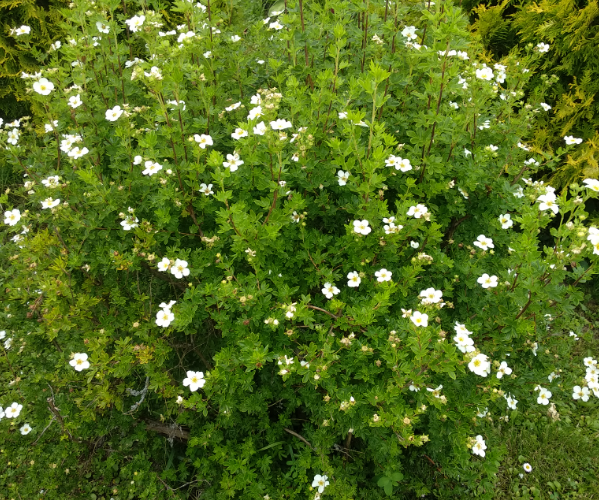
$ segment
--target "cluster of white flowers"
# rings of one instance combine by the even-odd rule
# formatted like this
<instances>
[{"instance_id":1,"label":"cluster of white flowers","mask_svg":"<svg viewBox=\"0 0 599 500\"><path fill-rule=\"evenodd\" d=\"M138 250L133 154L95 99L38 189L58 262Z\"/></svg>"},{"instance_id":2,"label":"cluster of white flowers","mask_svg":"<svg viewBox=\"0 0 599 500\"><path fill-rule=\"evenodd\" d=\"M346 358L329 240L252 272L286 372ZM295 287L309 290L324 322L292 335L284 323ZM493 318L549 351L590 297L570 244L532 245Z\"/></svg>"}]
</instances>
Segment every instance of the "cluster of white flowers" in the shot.
<instances>
[{"instance_id":1,"label":"cluster of white flowers","mask_svg":"<svg viewBox=\"0 0 599 500\"><path fill-rule=\"evenodd\" d=\"M385 234L391 234L398 233L402 228L403 230L403 225L396 225L395 222L395 217L391 216L392 217L383 218L384 227L383 228L385 232Z\"/></svg>"},{"instance_id":2,"label":"cluster of white flowers","mask_svg":"<svg viewBox=\"0 0 599 500\"><path fill-rule=\"evenodd\" d=\"M158 271L163 272L170 270L173 275L178 279L180 279L189 275L190 271L188 267L188 262L184 260L175 259L174 263L171 263L171 260L165 257L157 264Z\"/></svg>"},{"instance_id":3,"label":"cluster of white flowers","mask_svg":"<svg viewBox=\"0 0 599 500\"><path fill-rule=\"evenodd\" d=\"M194 392L198 390L198 388L203 388L206 382L203 372L186 371L187 377L183 381L183 386L189 387L190 391Z\"/></svg>"},{"instance_id":4,"label":"cluster of white flowers","mask_svg":"<svg viewBox=\"0 0 599 500\"><path fill-rule=\"evenodd\" d=\"M474 343L470 336L473 333L467 329L464 324L456 323L454 328L456 335L453 339L456 344L456 347L463 353L475 352Z\"/></svg>"},{"instance_id":5,"label":"cluster of white flowers","mask_svg":"<svg viewBox=\"0 0 599 500\"><path fill-rule=\"evenodd\" d=\"M595 397L599 398L599 369L597 360L591 357L585 357L583 362L586 368L586 370L584 382L585 386L575 386L573 389L573 399L580 399L585 402L588 401L591 391L592 391Z\"/></svg>"},{"instance_id":6,"label":"cluster of white flowers","mask_svg":"<svg viewBox=\"0 0 599 500\"><path fill-rule=\"evenodd\" d=\"M133 16L132 18L125 20L125 22L131 32L135 32L139 31L145 20L145 16L141 15L142 16Z\"/></svg>"},{"instance_id":7,"label":"cluster of white flowers","mask_svg":"<svg viewBox=\"0 0 599 500\"><path fill-rule=\"evenodd\" d=\"M128 209L128 215L122 214L124 220L120 223L123 228L123 230L127 231L138 227L138 222L139 222L138 218L134 215L134 211L130 206Z\"/></svg>"},{"instance_id":8,"label":"cluster of white flowers","mask_svg":"<svg viewBox=\"0 0 599 500\"><path fill-rule=\"evenodd\" d=\"M85 353L75 353L72 357L71 361L68 363L77 371L81 371L90 367L90 364L88 360L88 355Z\"/></svg>"},{"instance_id":9,"label":"cluster of white flowers","mask_svg":"<svg viewBox=\"0 0 599 500\"><path fill-rule=\"evenodd\" d=\"M278 364L278 365L284 367L280 370L279 374L281 375L285 375L289 373L289 370L285 367L288 367L294 363L294 359L293 357L289 357L286 355L282 356L284 357L279 357Z\"/></svg>"},{"instance_id":10,"label":"cluster of white flowers","mask_svg":"<svg viewBox=\"0 0 599 500\"><path fill-rule=\"evenodd\" d=\"M162 309L156 314L156 325L160 326L165 328L169 326L172 321L174 321L175 317L171 310L172 306L177 302L172 299L168 304L163 302L158 306Z\"/></svg>"},{"instance_id":11,"label":"cluster of white flowers","mask_svg":"<svg viewBox=\"0 0 599 500\"><path fill-rule=\"evenodd\" d=\"M413 169L409 159L406 159L392 155L390 155L385 162L387 167L393 167L397 170L401 170L402 172L406 172Z\"/></svg>"}]
</instances>

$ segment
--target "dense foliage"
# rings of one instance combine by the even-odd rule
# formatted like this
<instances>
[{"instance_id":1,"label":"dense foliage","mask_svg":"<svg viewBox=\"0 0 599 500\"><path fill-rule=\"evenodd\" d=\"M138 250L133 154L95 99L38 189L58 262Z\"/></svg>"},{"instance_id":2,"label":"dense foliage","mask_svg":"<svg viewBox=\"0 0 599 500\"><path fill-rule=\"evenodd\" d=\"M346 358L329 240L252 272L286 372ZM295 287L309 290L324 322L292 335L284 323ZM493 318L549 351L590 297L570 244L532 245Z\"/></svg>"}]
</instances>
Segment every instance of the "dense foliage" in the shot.
<instances>
[{"instance_id":1,"label":"dense foliage","mask_svg":"<svg viewBox=\"0 0 599 500\"><path fill-rule=\"evenodd\" d=\"M599 41L599 3L595 0L544 0L537 2L527 0L515 1L465 2L464 7L472 10L474 20L472 28L481 38L487 49L497 56L505 55L511 50L517 53L542 41L551 45L550 51L539 67L539 76L531 81L529 88L539 85L543 74L557 76L558 80L548 95L547 101L553 108L545 119L539 122L534 144L540 148L554 148L560 144L564 135L574 134L585 139L585 143L577 154L567 156L555 174L548 172L554 185L561 187L586 177L599 178L599 105L596 97L599 90L599 52L597 48Z\"/></svg>"},{"instance_id":2,"label":"dense foliage","mask_svg":"<svg viewBox=\"0 0 599 500\"><path fill-rule=\"evenodd\" d=\"M272 12L266 20L259 2L175 3L186 23L169 26L151 1L123 11L116 0L77 3L65 12L67 37L36 76L26 80L33 108L44 111L30 120L4 121L0 135L5 167L24 175L23 184L0 195L4 217L0 300L2 452L0 487L10 497L86 498L352 498L371 499L434 493L438 498L492 497L496 472L507 447L493 437L492 425L539 407L553 415L573 404L598 404L597 363L592 353L573 351L585 323L574 312L583 295L577 286L594 275L599 246L599 229L585 227L585 201L597 197L599 182L573 183L563 194L528 178L541 168L553 168L582 141L570 136L556 151L530 151L552 78L523 98L533 68L548 56L544 45L490 67L479 62L460 10L449 3L429 5L367 0L308 2L288 0L285 12ZM414 472L414 462L423 456L442 471L433 484Z\"/></svg>"}]
</instances>

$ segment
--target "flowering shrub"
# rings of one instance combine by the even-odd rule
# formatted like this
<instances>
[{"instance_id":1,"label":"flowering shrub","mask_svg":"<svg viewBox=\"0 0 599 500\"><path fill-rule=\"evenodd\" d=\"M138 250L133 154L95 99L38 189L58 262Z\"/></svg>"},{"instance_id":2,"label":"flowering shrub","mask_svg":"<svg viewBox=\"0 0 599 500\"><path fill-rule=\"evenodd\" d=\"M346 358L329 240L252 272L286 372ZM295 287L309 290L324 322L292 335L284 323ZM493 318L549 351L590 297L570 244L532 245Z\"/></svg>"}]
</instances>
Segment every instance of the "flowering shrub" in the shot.
<instances>
[{"instance_id":1,"label":"flowering shrub","mask_svg":"<svg viewBox=\"0 0 599 500\"><path fill-rule=\"evenodd\" d=\"M458 10L450 5L402 5L386 1L314 3L287 0L286 12L256 19L259 6L249 3L233 23L233 6L178 2L175 8L188 22L173 29L143 2L125 12L113 1L75 4L68 13L70 38L31 84L31 98L46 111L33 122L3 124L0 140L9 166L24 175L24 184L0 196L3 209L3 373L0 400L10 421L0 421L10 468L0 476L5 491L55 490L55 496L91 494L117 498L319 498L381 498L387 495L429 492L431 487L411 473L411 462L423 453L442 468L453 489L437 495L490 497L504 446L489 438L489 416L552 404L552 408L599 395L594 353L587 353L579 372L565 371L555 380L584 326L573 310L583 296L576 286L594 275L599 246L599 229L585 226L585 202L599 191L593 179L562 194L529 178L542 166L554 166L575 143L551 153L530 153L527 146L544 95L523 96L529 62L545 56L541 50L491 66L479 63ZM43 464L33 485L25 468ZM82 485L73 470L92 480Z\"/></svg>"}]
</instances>

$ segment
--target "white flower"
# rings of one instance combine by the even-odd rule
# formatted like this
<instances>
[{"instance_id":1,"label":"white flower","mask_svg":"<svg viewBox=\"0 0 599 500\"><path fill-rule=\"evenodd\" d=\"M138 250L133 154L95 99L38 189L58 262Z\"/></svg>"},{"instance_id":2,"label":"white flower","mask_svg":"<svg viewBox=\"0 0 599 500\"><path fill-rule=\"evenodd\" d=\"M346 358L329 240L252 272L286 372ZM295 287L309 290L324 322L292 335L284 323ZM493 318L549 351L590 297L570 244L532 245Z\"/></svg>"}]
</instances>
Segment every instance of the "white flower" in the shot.
<instances>
[{"instance_id":1,"label":"white flower","mask_svg":"<svg viewBox=\"0 0 599 500\"><path fill-rule=\"evenodd\" d=\"M430 304L437 303L441 302L442 296L442 291L433 289L435 288L430 287L430 288L421 291L419 295L421 299L423 304Z\"/></svg>"},{"instance_id":2,"label":"white flower","mask_svg":"<svg viewBox=\"0 0 599 500\"><path fill-rule=\"evenodd\" d=\"M467 150L469 149L464 148L464 156L468 157L469 156L472 154L471 151Z\"/></svg>"},{"instance_id":3,"label":"white flower","mask_svg":"<svg viewBox=\"0 0 599 500\"><path fill-rule=\"evenodd\" d=\"M411 321L417 326L427 327L428 325L428 315L426 314L421 313L418 311L414 311L410 316Z\"/></svg>"},{"instance_id":4,"label":"white flower","mask_svg":"<svg viewBox=\"0 0 599 500\"><path fill-rule=\"evenodd\" d=\"M485 354L480 353L472 359L468 365L469 369L474 373L480 376L485 377L490 374L491 370L491 364L488 358Z\"/></svg>"},{"instance_id":5,"label":"white flower","mask_svg":"<svg viewBox=\"0 0 599 500\"><path fill-rule=\"evenodd\" d=\"M532 349L533 355L537 356L538 344L537 342L536 342L531 345L533 346Z\"/></svg>"},{"instance_id":6,"label":"white flower","mask_svg":"<svg viewBox=\"0 0 599 500\"><path fill-rule=\"evenodd\" d=\"M390 281L392 278L392 273L384 268L380 270L375 272L375 276L377 277L377 281L380 282Z\"/></svg>"},{"instance_id":7,"label":"white flower","mask_svg":"<svg viewBox=\"0 0 599 500\"><path fill-rule=\"evenodd\" d=\"M546 389L541 387L540 389L539 387L539 394L537 399L537 403L539 404L546 405L549 403L549 399L552 395L552 393Z\"/></svg>"},{"instance_id":8,"label":"white flower","mask_svg":"<svg viewBox=\"0 0 599 500\"><path fill-rule=\"evenodd\" d=\"M267 128L264 122L261 122L254 126L253 129L254 134L259 135L263 135L266 133L267 129Z\"/></svg>"},{"instance_id":9,"label":"white flower","mask_svg":"<svg viewBox=\"0 0 599 500\"><path fill-rule=\"evenodd\" d=\"M26 435L30 433L32 429L30 425L27 423L25 423L20 429L20 431L22 435Z\"/></svg>"},{"instance_id":10,"label":"white flower","mask_svg":"<svg viewBox=\"0 0 599 500\"><path fill-rule=\"evenodd\" d=\"M14 402L9 406L4 410L4 411L6 418L17 418L19 415L23 407L22 405L17 403L18 402Z\"/></svg>"},{"instance_id":11,"label":"white flower","mask_svg":"<svg viewBox=\"0 0 599 500\"><path fill-rule=\"evenodd\" d=\"M473 352L475 350L474 346L474 342L467 334L463 333L459 333L452 339L456 342L456 347L463 353Z\"/></svg>"},{"instance_id":12,"label":"white flower","mask_svg":"<svg viewBox=\"0 0 599 500\"><path fill-rule=\"evenodd\" d=\"M545 103L540 103L540 105L543 109L544 111L548 111L553 108L549 105Z\"/></svg>"},{"instance_id":13,"label":"white flower","mask_svg":"<svg viewBox=\"0 0 599 500\"><path fill-rule=\"evenodd\" d=\"M449 106L456 110L459 109L459 105L455 102L450 101L449 104Z\"/></svg>"},{"instance_id":14,"label":"white flower","mask_svg":"<svg viewBox=\"0 0 599 500\"><path fill-rule=\"evenodd\" d=\"M203 54L204 58L206 58L207 59L212 57L212 52L210 51L208 51Z\"/></svg>"},{"instance_id":15,"label":"white flower","mask_svg":"<svg viewBox=\"0 0 599 500\"><path fill-rule=\"evenodd\" d=\"M486 273L485 272L482 276L477 279L477 281L483 288L496 287L498 283L498 277L494 275L490 276Z\"/></svg>"},{"instance_id":16,"label":"white flower","mask_svg":"<svg viewBox=\"0 0 599 500\"><path fill-rule=\"evenodd\" d=\"M44 127L46 133L50 133L54 131L54 129L58 127L58 120L55 120L51 123L45 124Z\"/></svg>"},{"instance_id":17,"label":"white flower","mask_svg":"<svg viewBox=\"0 0 599 500\"><path fill-rule=\"evenodd\" d=\"M105 114L106 119L109 121L115 121L122 115L123 111L119 105L115 105L112 109L108 109Z\"/></svg>"},{"instance_id":18,"label":"white flower","mask_svg":"<svg viewBox=\"0 0 599 500\"><path fill-rule=\"evenodd\" d=\"M88 360L88 355L85 353L75 353L73 357L69 363L76 371L81 371L90 367L90 364Z\"/></svg>"},{"instance_id":19,"label":"white flower","mask_svg":"<svg viewBox=\"0 0 599 500\"><path fill-rule=\"evenodd\" d=\"M401 170L402 172L406 172L413 169L409 160L394 156L395 155L390 155L388 159L385 162L387 167L393 167L397 170Z\"/></svg>"},{"instance_id":20,"label":"white flower","mask_svg":"<svg viewBox=\"0 0 599 500\"><path fill-rule=\"evenodd\" d=\"M136 217L132 216L128 216L120 223L125 231L138 227L138 223L139 221Z\"/></svg>"},{"instance_id":21,"label":"white flower","mask_svg":"<svg viewBox=\"0 0 599 500\"><path fill-rule=\"evenodd\" d=\"M493 79L494 75L492 69L486 66L486 65L481 68L482 69L477 69L476 72L476 77L483 80L487 80L488 81Z\"/></svg>"},{"instance_id":22,"label":"white flower","mask_svg":"<svg viewBox=\"0 0 599 500\"><path fill-rule=\"evenodd\" d=\"M198 390L198 388L202 388L205 384L206 380L205 381L203 372L187 371L187 378L183 379L183 384L185 387L189 386L191 392L194 392Z\"/></svg>"},{"instance_id":23,"label":"white flower","mask_svg":"<svg viewBox=\"0 0 599 500\"><path fill-rule=\"evenodd\" d=\"M239 102L232 104L232 105L225 108L226 111L229 112L234 110L240 107L241 106L241 102Z\"/></svg>"},{"instance_id":24,"label":"white flower","mask_svg":"<svg viewBox=\"0 0 599 500\"><path fill-rule=\"evenodd\" d=\"M410 243L411 248L415 249L419 248L420 244L418 243L420 242L412 241Z\"/></svg>"},{"instance_id":25,"label":"white flower","mask_svg":"<svg viewBox=\"0 0 599 500\"><path fill-rule=\"evenodd\" d=\"M412 216L418 219L422 217L424 215L428 213L428 211L427 207L421 204L417 204L416 206L411 206L408 211L407 214L408 216Z\"/></svg>"},{"instance_id":26,"label":"white flower","mask_svg":"<svg viewBox=\"0 0 599 500\"><path fill-rule=\"evenodd\" d=\"M485 451L487 448L484 440L482 436L483 435L477 435L475 439L477 439L472 447L472 453L476 455L478 455L482 457L485 457Z\"/></svg>"},{"instance_id":27,"label":"white flower","mask_svg":"<svg viewBox=\"0 0 599 500\"><path fill-rule=\"evenodd\" d=\"M509 375L512 373L512 369L508 367L506 362L502 361L497 371L497 378L500 379L505 375Z\"/></svg>"},{"instance_id":28,"label":"white flower","mask_svg":"<svg viewBox=\"0 0 599 500\"><path fill-rule=\"evenodd\" d=\"M81 148L77 146L75 146L68 152L68 156L77 159L83 156L89 152L89 150L85 147Z\"/></svg>"},{"instance_id":29,"label":"white flower","mask_svg":"<svg viewBox=\"0 0 599 500\"><path fill-rule=\"evenodd\" d=\"M257 107L251 109L249 113L247 118L248 120L249 121L253 120L263 115L261 106L257 106Z\"/></svg>"},{"instance_id":30,"label":"white flower","mask_svg":"<svg viewBox=\"0 0 599 500\"><path fill-rule=\"evenodd\" d=\"M162 309L157 313L156 318L156 325L163 327L168 327L175 318L173 313L168 309Z\"/></svg>"},{"instance_id":31,"label":"white flower","mask_svg":"<svg viewBox=\"0 0 599 500\"><path fill-rule=\"evenodd\" d=\"M511 215L509 214L501 214L498 219L501 224L502 228L503 229L507 229L513 226L513 222L511 219Z\"/></svg>"},{"instance_id":32,"label":"white flower","mask_svg":"<svg viewBox=\"0 0 599 500\"><path fill-rule=\"evenodd\" d=\"M199 191L202 193L207 196L214 194L214 193L212 190L213 185L211 184L206 185L205 183L201 183Z\"/></svg>"},{"instance_id":33,"label":"white flower","mask_svg":"<svg viewBox=\"0 0 599 500\"><path fill-rule=\"evenodd\" d=\"M147 175L151 176L164 168L158 163L149 160L145 162L145 168L142 172L143 175Z\"/></svg>"},{"instance_id":34,"label":"white flower","mask_svg":"<svg viewBox=\"0 0 599 500\"><path fill-rule=\"evenodd\" d=\"M347 112L338 112L338 115L339 119L347 119Z\"/></svg>"},{"instance_id":35,"label":"white flower","mask_svg":"<svg viewBox=\"0 0 599 500\"><path fill-rule=\"evenodd\" d=\"M176 259L175 262L171 268L171 272L178 280L190 274L190 270L188 269L188 265L187 261Z\"/></svg>"},{"instance_id":36,"label":"white flower","mask_svg":"<svg viewBox=\"0 0 599 500\"><path fill-rule=\"evenodd\" d=\"M585 188L586 187L596 192L599 192L599 180L595 179L587 179L583 180L583 184L585 184Z\"/></svg>"},{"instance_id":37,"label":"white flower","mask_svg":"<svg viewBox=\"0 0 599 500\"><path fill-rule=\"evenodd\" d=\"M294 211L291 217L293 223L299 223L299 222L301 219L301 215Z\"/></svg>"},{"instance_id":38,"label":"white flower","mask_svg":"<svg viewBox=\"0 0 599 500\"><path fill-rule=\"evenodd\" d=\"M354 229L353 229L355 233L361 234L363 235L367 235L371 232L371 228L369 226L369 222L366 220L355 220L353 223Z\"/></svg>"},{"instance_id":39,"label":"white flower","mask_svg":"<svg viewBox=\"0 0 599 500\"><path fill-rule=\"evenodd\" d=\"M579 144L582 143L582 139L580 138L575 138L572 136L565 136L564 139L567 145Z\"/></svg>"},{"instance_id":40,"label":"white flower","mask_svg":"<svg viewBox=\"0 0 599 500\"><path fill-rule=\"evenodd\" d=\"M597 360L591 357L585 357L583 360L583 364L588 367L597 366Z\"/></svg>"},{"instance_id":41,"label":"white flower","mask_svg":"<svg viewBox=\"0 0 599 500\"><path fill-rule=\"evenodd\" d=\"M157 265L158 271L164 272L168 270L170 266L170 260L166 257L164 257Z\"/></svg>"},{"instance_id":42,"label":"white flower","mask_svg":"<svg viewBox=\"0 0 599 500\"><path fill-rule=\"evenodd\" d=\"M539 196L536 200L541 202L539 205L539 210L543 211L547 210L551 210L556 215L559 211L559 207L556 201L556 196L552 192L548 192L547 194Z\"/></svg>"},{"instance_id":43,"label":"white flower","mask_svg":"<svg viewBox=\"0 0 599 500\"><path fill-rule=\"evenodd\" d=\"M237 170L240 165L244 164L244 161L240 160L239 156L236 152L234 155L228 154L227 155L227 159L228 161L223 162L223 166L230 169L231 173Z\"/></svg>"},{"instance_id":44,"label":"white flower","mask_svg":"<svg viewBox=\"0 0 599 500\"><path fill-rule=\"evenodd\" d=\"M48 198L41 202L42 204L42 209L54 208L55 207L60 204L60 199L53 200L50 196L49 198Z\"/></svg>"},{"instance_id":45,"label":"white flower","mask_svg":"<svg viewBox=\"0 0 599 500\"><path fill-rule=\"evenodd\" d=\"M284 26L280 24L278 20L269 24L269 29L281 30Z\"/></svg>"},{"instance_id":46,"label":"white flower","mask_svg":"<svg viewBox=\"0 0 599 500\"><path fill-rule=\"evenodd\" d=\"M31 29L29 26L23 25L20 27L11 29L10 33L8 34L18 36L30 33Z\"/></svg>"},{"instance_id":47,"label":"white flower","mask_svg":"<svg viewBox=\"0 0 599 500\"><path fill-rule=\"evenodd\" d=\"M49 95L50 93L54 88L54 84L46 79L47 78L41 78L40 80L36 81L33 85L33 90L42 95Z\"/></svg>"},{"instance_id":48,"label":"white flower","mask_svg":"<svg viewBox=\"0 0 599 500\"><path fill-rule=\"evenodd\" d=\"M561 375L554 373L556 372L552 372L548 377L549 382L552 382L554 379L559 377Z\"/></svg>"},{"instance_id":49,"label":"white flower","mask_svg":"<svg viewBox=\"0 0 599 500\"><path fill-rule=\"evenodd\" d=\"M71 96L68 101L68 105L72 108L76 108L82 104L82 101L80 97L80 94L75 95L77 96Z\"/></svg>"},{"instance_id":50,"label":"white flower","mask_svg":"<svg viewBox=\"0 0 599 500\"><path fill-rule=\"evenodd\" d=\"M287 129L292 127L292 123L283 119L278 119L270 122L270 125L273 130L282 130Z\"/></svg>"},{"instance_id":51,"label":"white flower","mask_svg":"<svg viewBox=\"0 0 599 500\"><path fill-rule=\"evenodd\" d=\"M417 38L416 32L416 28L413 26L408 26L403 29L401 33L403 36L409 40L413 40Z\"/></svg>"},{"instance_id":52,"label":"white flower","mask_svg":"<svg viewBox=\"0 0 599 500\"><path fill-rule=\"evenodd\" d=\"M170 300L168 304L164 302L163 302L159 304L159 308L166 310L171 310L172 306L176 304L176 301L174 300Z\"/></svg>"},{"instance_id":53,"label":"white flower","mask_svg":"<svg viewBox=\"0 0 599 500\"><path fill-rule=\"evenodd\" d=\"M524 471L528 473L530 473L532 470L532 468L530 464L528 463L524 463L523 466Z\"/></svg>"},{"instance_id":54,"label":"white flower","mask_svg":"<svg viewBox=\"0 0 599 500\"><path fill-rule=\"evenodd\" d=\"M338 182L340 186L345 186L347 182L350 175L351 175L349 171L345 172L343 170L339 170L337 173L338 178Z\"/></svg>"},{"instance_id":55,"label":"white flower","mask_svg":"<svg viewBox=\"0 0 599 500\"><path fill-rule=\"evenodd\" d=\"M142 16L133 16L132 18L125 20L125 22L128 26L131 32L135 32L139 31L139 29L143 24L145 20L145 16L141 15Z\"/></svg>"},{"instance_id":56,"label":"white flower","mask_svg":"<svg viewBox=\"0 0 599 500\"><path fill-rule=\"evenodd\" d=\"M524 197L523 187L521 186L517 186L516 189L513 194L515 197L520 198Z\"/></svg>"},{"instance_id":57,"label":"white flower","mask_svg":"<svg viewBox=\"0 0 599 500\"><path fill-rule=\"evenodd\" d=\"M238 140L241 138L248 136L248 132L245 130L240 128L236 128L234 133L231 134L231 137L236 140Z\"/></svg>"},{"instance_id":58,"label":"white flower","mask_svg":"<svg viewBox=\"0 0 599 500\"><path fill-rule=\"evenodd\" d=\"M232 37L231 35L231 41L233 42L237 42L241 40L241 37L237 35L233 35Z\"/></svg>"},{"instance_id":59,"label":"white flower","mask_svg":"<svg viewBox=\"0 0 599 500\"><path fill-rule=\"evenodd\" d=\"M107 25L102 22L99 21L95 23L98 30L99 31L106 34L109 33L110 29L108 25Z\"/></svg>"},{"instance_id":60,"label":"white flower","mask_svg":"<svg viewBox=\"0 0 599 500\"><path fill-rule=\"evenodd\" d=\"M517 400L510 395L508 394L504 394L504 397L506 400L508 407L513 410L517 409L517 406L518 400Z\"/></svg>"},{"instance_id":61,"label":"white flower","mask_svg":"<svg viewBox=\"0 0 599 500\"><path fill-rule=\"evenodd\" d=\"M576 341L579 340L578 336L572 331L570 331L569 334L569 336L574 337L575 342Z\"/></svg>"},{"instance_id":62,"label":"white flower","mask_svg":"<svg viewBox=\"0 0 599 500\"><path fill-rule=\"evenodd\" d=\"M211 146L213 145L213 141L211 136L210 135L200 134L202 135L195 134L194 136L194 140L198 143L200 148L204 150L207 146Z\"/></svg>"},{"instance_id":63,"label":"white flower","mask_svg":"<svg viewBox=\"0 0 599 500\"><path fill-rule=\"evenodd\" d=\"M355 271L353 272L348 273L347 277L348 281L348 286L351 287L357 287L359 286L361 282L361 278L359 276L358 272Z\"/></svg>"},{"instance_id":64,"label":"white flower","mask_svg":"<svg viewBox=\"0 0 599 500\"><path fill-rule=\"evenodd\" d=\"M573 393L572 397L576 400L580 399L584 402L587 402L589 400L590 392L588 388L588 387L573 386Z\"/></svg>"},{"instance_id":65,"label":"white flower","mask_svg":"<svg viewBox=\"0 0 599 500\"><path fill-rule=\"evenodd\" d=\"M490 249L494 248L493 240L490 238L488 238L483 235L479 235L476 240L473 244L478 247L484 250Z\"/></svg>"},{"instance_id":66,"label":"white flower","mask_svg":"<svg viewBox=\"0 0 599 500\"><path fill-rule=\"evenodd\" d=\"M17 224L21 218L21 214L19 210L17 209L12 209L14 210L6 211L4 214L5 220L4 218L4 223L10 226L13 226Z\"/></svg>"},{"instance_id":67,"label":"white flower","mask_svg":"<svg viewBox=\"0 0 599 500\"><path fill-rule=\"evenodd\" d=\"M15 128L12 128L14 129L8 131L8 137L6 141L7 142L16 146L19 141L19 129Z\"/></svg>"},{"instance_id":68,"label":"white flower","mask_svg":"<svg viewBox=\"0 0 599 500\"><path fill-rule=\"evenodd\" d=\"M536 47L539 53L545 53L549 51L551 45L543 43L539 43Z\"/></svg>"},{"instance_id":69,"label":"white flower","mask_svg":"<svg viewBox=\"0 0 599 500\"><path fill-rule=\"evenodd\" d=\"M143 160L142 156L138 155L134 157L133 161L133 165L137 165L141 164Z\"/></svg>"},{"instance_id":70,"label":"white flower","mask_svg":"<svg viewBox=\"0 0 599 500\"><path fill-rule=\"evenodd\" d=\"M335 295L339 294L340 290L335 286L328 282L324 284L324 288L320 291L325 295L327 299L331 299Z\"/></svg>"},{"instance_id":71,"label":"white flower","mask_svg":"<svg viewBox=\"0 0 599 500\"><path fill-rule=\"evenodd\" d=\"M149 78L154 78L160 80L163 78L160 69L156 66L152 66L149 73L148 72L144 72L144 76L148 77Z\"/></svg>"},{"instance_id":72,"label":"white flower","mask_svg":"<svg viewBox=\"0 0 599 500\"><path fill-rule=\"evenodd\" d=\"M330 484L326 475L315 475L312 485L313 488L318 488L318 493L323 493L326 486Z\"/></svg>"}]
</instances>

